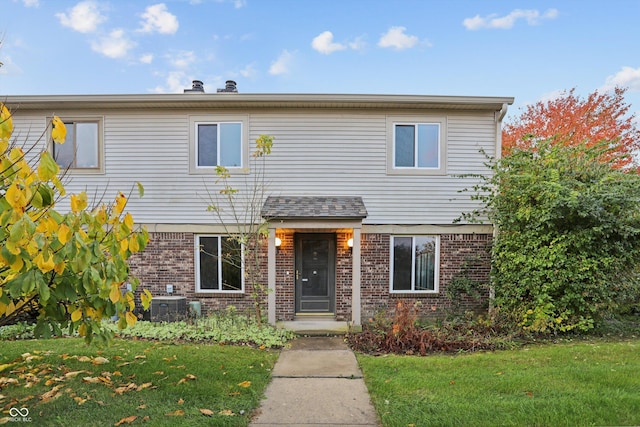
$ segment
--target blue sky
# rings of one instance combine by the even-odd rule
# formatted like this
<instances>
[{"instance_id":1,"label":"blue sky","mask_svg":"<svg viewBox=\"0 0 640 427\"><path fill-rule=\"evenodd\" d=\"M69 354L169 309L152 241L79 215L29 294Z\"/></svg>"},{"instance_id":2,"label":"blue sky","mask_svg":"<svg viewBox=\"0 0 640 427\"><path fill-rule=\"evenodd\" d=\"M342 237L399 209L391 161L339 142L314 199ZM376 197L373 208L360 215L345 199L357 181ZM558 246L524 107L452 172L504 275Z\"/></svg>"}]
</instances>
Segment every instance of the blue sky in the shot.
<instances>
[{"instance_id":1,"label":"blue sky","mask_svg":"<svg viewBox=\"0 0 640 427\"><path fill-rule=\"evenodd\" d=\"M0 96L36 94L117 94L182 92L195 78L204 81L206 92L215 92L228 79L236 80L241 93L346 93L511 96L517 98L510 114L529 103L550 98L564 89L574 88L581 95L619 85L629 88L626 99L638 116L640 109L640 1L556 1L299 0L2 0L0 7L0 62Z\"/></svg>"}]
</instances>

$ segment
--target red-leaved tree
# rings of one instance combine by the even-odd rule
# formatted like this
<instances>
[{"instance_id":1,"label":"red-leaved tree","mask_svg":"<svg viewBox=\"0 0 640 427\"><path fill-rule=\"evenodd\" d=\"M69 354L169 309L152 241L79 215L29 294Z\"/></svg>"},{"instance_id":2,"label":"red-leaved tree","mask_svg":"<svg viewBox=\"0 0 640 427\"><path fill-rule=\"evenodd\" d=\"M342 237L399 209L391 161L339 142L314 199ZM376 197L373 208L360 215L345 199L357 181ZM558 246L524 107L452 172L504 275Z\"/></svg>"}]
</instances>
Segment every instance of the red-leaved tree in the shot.
<instances>
[{"instance_id":1,"label":"red-leaved tree","mask_svg":"<svg viewBox=\"0 0 640 427\"><path fill-rule=\"evenodd\" d=\"M629 114L630 104L625 103L624 96L627 89L616 87L612 92L600 92L596 90L585 98L575 95L575 88L564 92L555 99L529 105L520 116L505 124L502 135L503 154L508 155L514 147L535 150L537 141L549 139L555 144L574 146L581 143L592 146L604 140L609 141L611 149L607 155L607 159L615 157L614 166L618 168L635 169L640 165L640 130L634 122L635 114Z\"/></svg>"}]
</instances>

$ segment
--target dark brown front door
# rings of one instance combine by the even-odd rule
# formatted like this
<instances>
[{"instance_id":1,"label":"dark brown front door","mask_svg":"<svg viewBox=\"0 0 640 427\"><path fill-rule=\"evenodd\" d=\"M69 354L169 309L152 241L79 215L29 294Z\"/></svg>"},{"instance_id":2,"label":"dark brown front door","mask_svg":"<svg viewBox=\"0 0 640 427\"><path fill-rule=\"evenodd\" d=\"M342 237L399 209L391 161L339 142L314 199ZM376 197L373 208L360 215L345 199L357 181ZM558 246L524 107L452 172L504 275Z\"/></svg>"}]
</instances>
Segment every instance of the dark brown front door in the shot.
<instances>
[{"instance_id":1,"label":"dark brown front door","mask_svg":"<svg viewBox=\"0 0 640 427\"><path fill-rule=\"evenodd\" d=\"M295 235L296 250L295 254L296 272L296 313L333 313L335 305L335 258L336 244L335 234L308 233Z\"/></svg>"}]
</instances>

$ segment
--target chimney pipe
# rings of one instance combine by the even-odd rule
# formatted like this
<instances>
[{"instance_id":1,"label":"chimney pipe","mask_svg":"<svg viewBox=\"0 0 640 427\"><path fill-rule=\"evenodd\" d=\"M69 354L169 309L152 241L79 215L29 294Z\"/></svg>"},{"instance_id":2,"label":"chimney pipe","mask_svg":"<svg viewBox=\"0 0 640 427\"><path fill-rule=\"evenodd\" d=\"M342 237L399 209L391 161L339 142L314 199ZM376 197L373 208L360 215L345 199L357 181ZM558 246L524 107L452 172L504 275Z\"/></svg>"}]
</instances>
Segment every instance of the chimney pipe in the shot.
<instances>
[{"instance_id":1,"label":"chimney pipe","mask_svg":"<svg viewBox=\"0 0 640 427\"><path fill-rule=\"evenodd\" d=\"M225 88L223 89L217 89L218 94L219 93L224 92L238 93L236 82L232 80L227 80L225 83Z\"/></svg>"},{"instance_id":2,"label":"chimney pipe","mask_svg":"<svg viewBox=\"0 0 640 427\"><path fill-rule=\"evenodd\" d=\"M192 83L192 88L190 89L184 89L184 93L191 92L197 92L204 93L204 86L202 81L198 80L193 80Z\"/></svg>"}]
</instances>

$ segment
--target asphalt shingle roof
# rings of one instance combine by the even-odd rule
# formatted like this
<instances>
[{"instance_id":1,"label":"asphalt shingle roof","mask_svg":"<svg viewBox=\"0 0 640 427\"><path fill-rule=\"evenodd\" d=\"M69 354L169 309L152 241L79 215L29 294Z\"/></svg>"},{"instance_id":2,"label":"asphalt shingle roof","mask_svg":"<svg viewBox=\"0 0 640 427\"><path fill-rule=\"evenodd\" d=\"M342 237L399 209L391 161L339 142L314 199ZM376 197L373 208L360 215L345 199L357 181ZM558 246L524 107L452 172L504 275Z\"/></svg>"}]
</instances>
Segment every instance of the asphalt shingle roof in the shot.
<instances>
[{"instance_id":1,"label":"asphalt shingle roof","mask_svg":"<svg viewBox=\"0 0 640 427\"><path fill-rule=\"evenodd\" d=\"M313 196L269 196L265 202L262 209L261 214L263 218L309 219L313 218L332 219L348 219L365 218L368 214L362 198L360 197L339 196L335 197Z\"/></svg>"}]
</instances>

